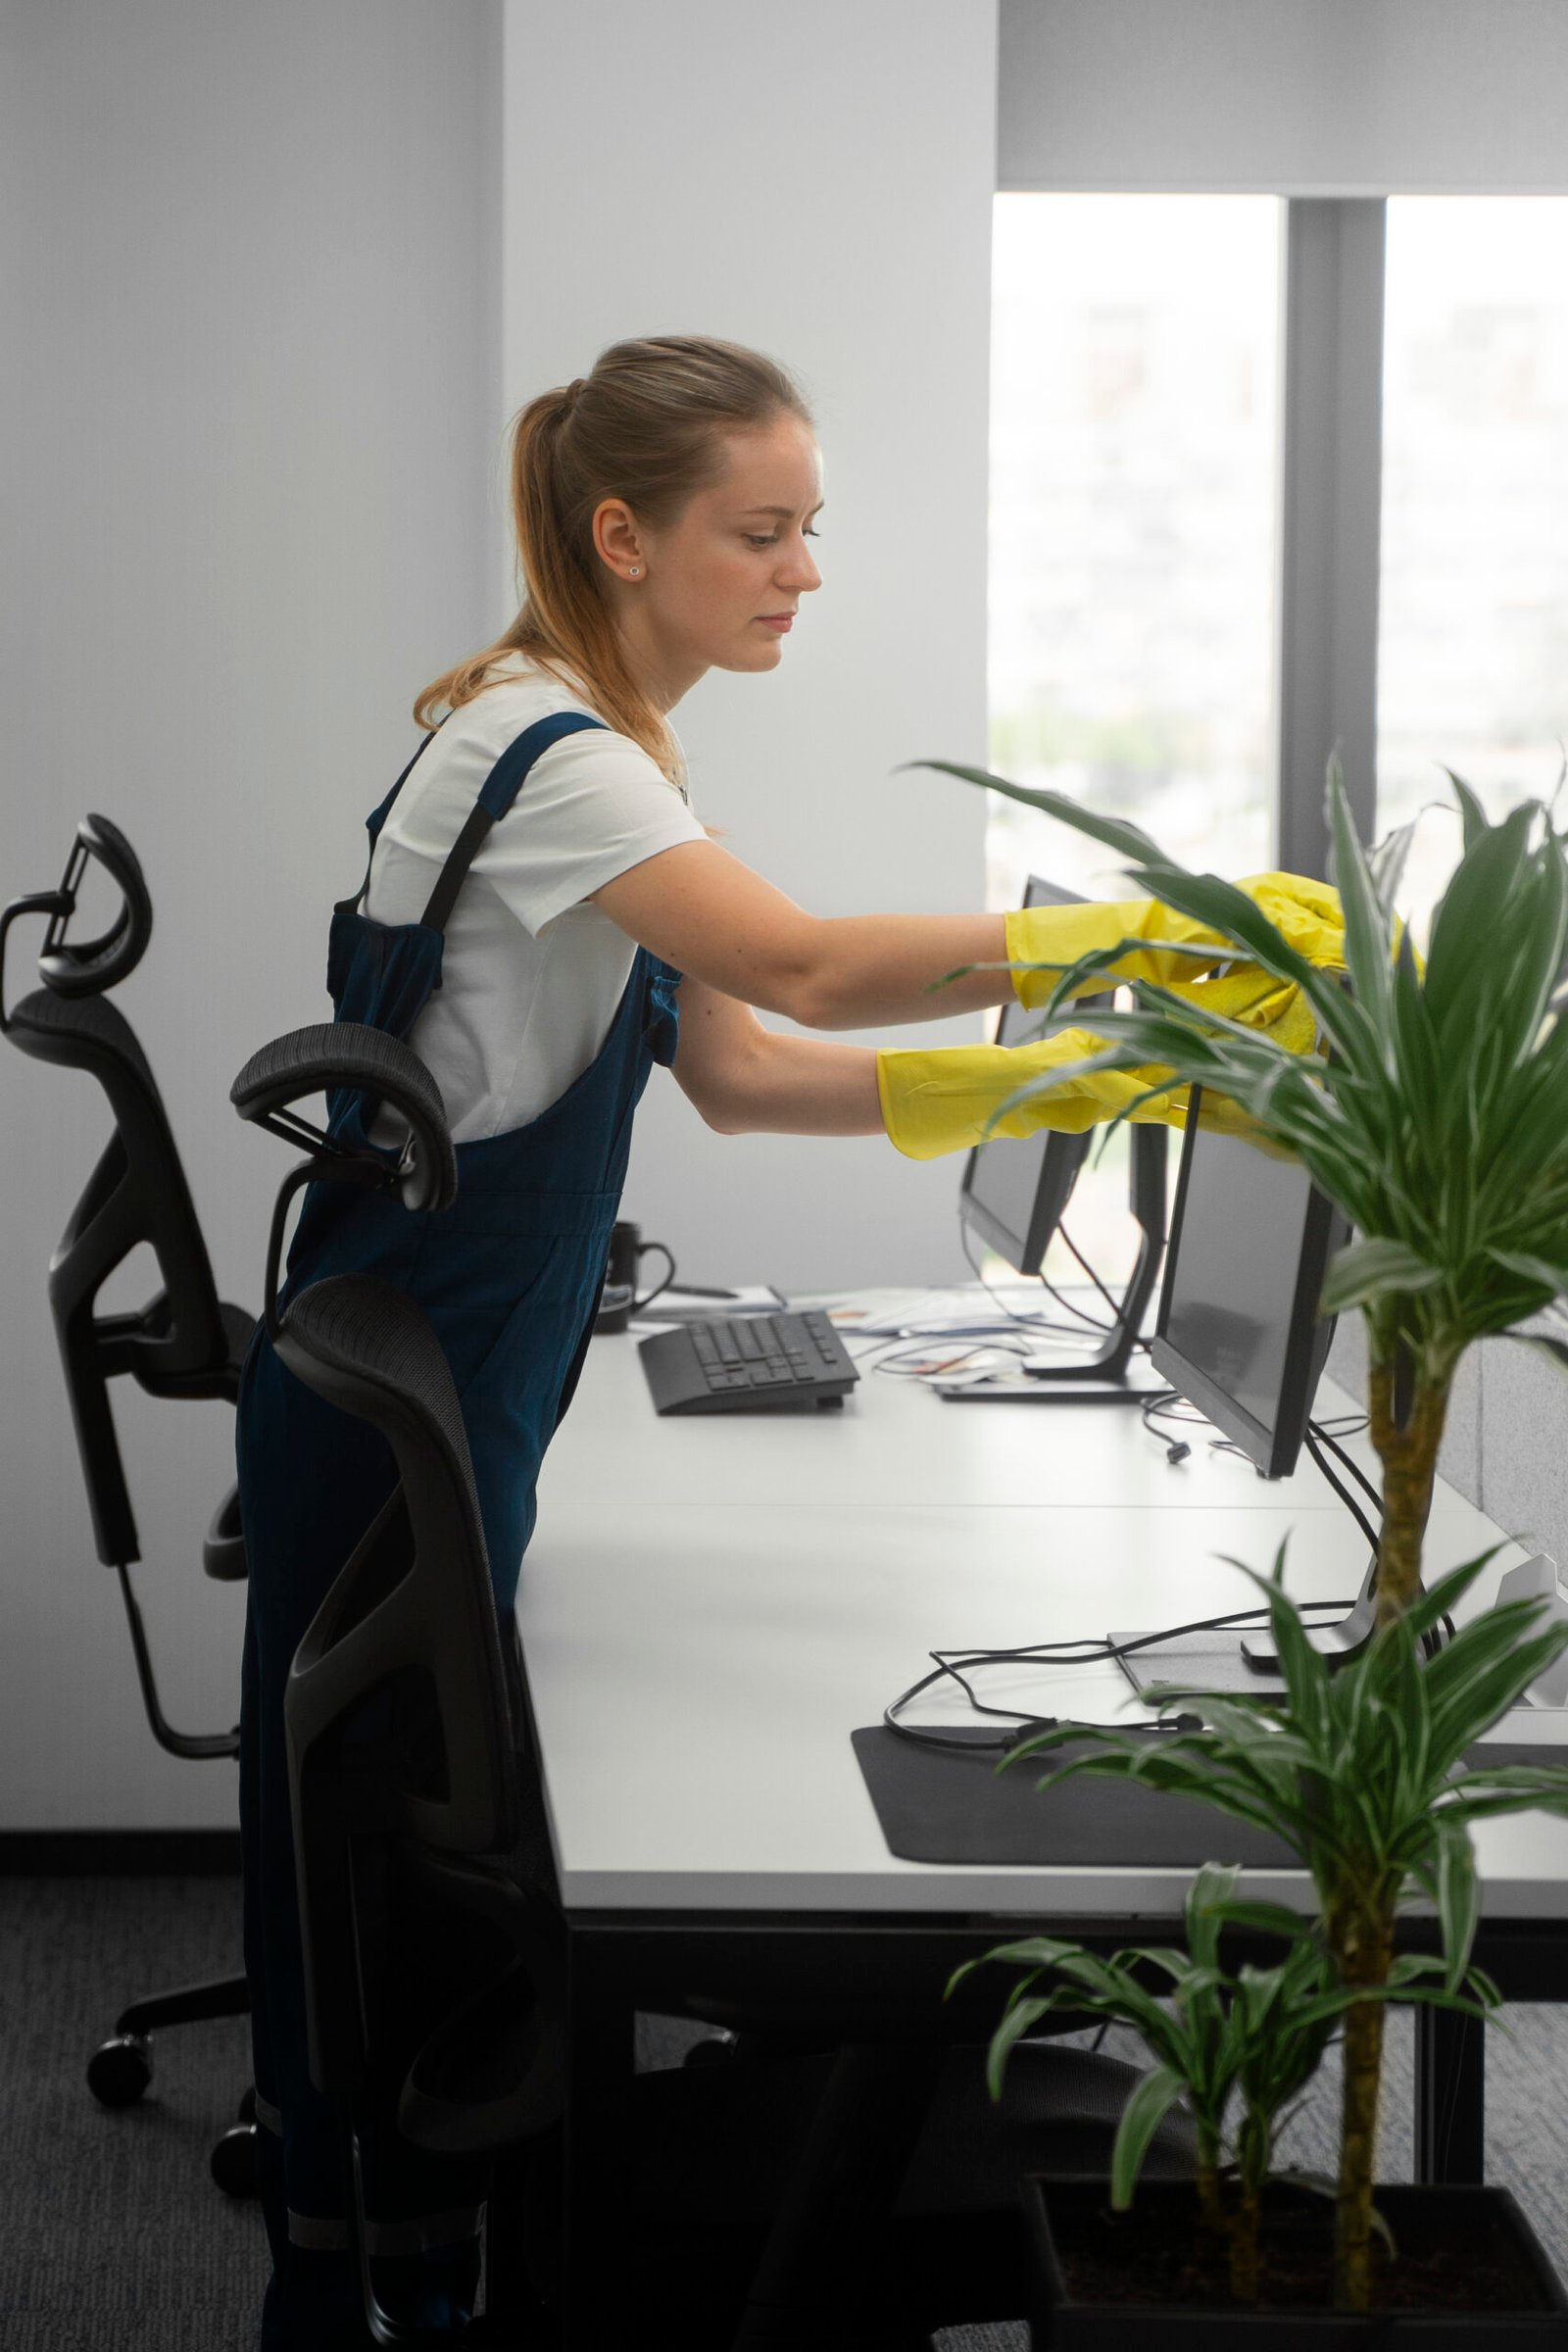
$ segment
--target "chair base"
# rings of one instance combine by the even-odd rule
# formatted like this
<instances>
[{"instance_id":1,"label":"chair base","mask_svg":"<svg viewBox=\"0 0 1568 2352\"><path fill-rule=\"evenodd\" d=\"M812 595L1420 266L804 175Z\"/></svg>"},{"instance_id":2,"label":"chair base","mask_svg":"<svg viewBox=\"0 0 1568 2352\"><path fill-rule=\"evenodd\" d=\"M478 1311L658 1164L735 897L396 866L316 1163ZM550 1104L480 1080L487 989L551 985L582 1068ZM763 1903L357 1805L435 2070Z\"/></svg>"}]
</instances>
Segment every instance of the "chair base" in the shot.
<instances>
[{"instance_id":1,"label":"chair base","mask_svg":"<svg viewBox=\"0 0 1568 2352\"><path fill-rule=\"evenodd\" d=\"M115 2034L94 2051L86 2067L87 2087L101 2106L116 2110L137 2104L150 2085L154 2076L153 2030L209 2019L249 2014L248 1981L242 1976L197 1984L134 2002L120 2014ZM239 2105L239 2121L216 2142L209 2164L215 2181L229 2197L244 2198L257 2194L254 2090L247 2089Z\"/></svg>"}]
</instances>

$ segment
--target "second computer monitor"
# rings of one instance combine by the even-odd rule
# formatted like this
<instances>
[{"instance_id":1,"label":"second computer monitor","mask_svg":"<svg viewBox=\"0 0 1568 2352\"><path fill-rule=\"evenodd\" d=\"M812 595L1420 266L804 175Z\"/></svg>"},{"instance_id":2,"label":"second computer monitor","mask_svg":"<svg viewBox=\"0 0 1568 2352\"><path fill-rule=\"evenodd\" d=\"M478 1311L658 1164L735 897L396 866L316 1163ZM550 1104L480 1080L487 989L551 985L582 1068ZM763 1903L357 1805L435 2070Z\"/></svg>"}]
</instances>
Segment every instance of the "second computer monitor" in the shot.
<instances>
[{"instance_id":1,"label":"second computer monitor","mask_svg":"<svg viewBox=\"0 0 1568 2352\"><path fill-rule=\"evenodd\" d=\"M1239 1136L1201 1128L1197 1119L1201 1090L1195 1088L1183 1151L1152 1354L1154 1369L1236 1444L1267 1478L1290 1475L1301 1446L1334 1327L1317 1311L1328 1258L1348 1237L1345 1221L1297 1160L1278 1156Z\"/></svg>"},{"instance_id":2,"label":"second computer monitor","mask_svg":"<svg viewBox=\"0 0 1568 2352\"><path fill-rule=\"evenodd\" d=\"M960 1189L959 1218L1021 1276L1037 1274L1093 1142L1092 1136L1042 1132L1025 1139L998 1137L970 1151ZM1014 1047L1034 1037L1040 1029L1040 1013L1013 1002L1003 1008L996 1043ZM1031 876L1024 897L1024 906L1080 904L1079 895ZM1078 1021L1086 1005L1101 999L1076 1004L1060 1025Z\"/></svg>"}]
</instances>

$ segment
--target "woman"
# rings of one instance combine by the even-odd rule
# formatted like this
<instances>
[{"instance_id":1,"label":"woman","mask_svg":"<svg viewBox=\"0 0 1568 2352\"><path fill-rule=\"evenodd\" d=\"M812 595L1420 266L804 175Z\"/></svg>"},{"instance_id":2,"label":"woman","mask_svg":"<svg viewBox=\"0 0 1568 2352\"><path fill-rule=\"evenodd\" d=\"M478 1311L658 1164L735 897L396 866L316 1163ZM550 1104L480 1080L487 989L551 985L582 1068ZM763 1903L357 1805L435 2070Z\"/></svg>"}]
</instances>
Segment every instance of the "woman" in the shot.
<instances>
[{"instance_id":1,"label":"woman","mask_svg":"<svg viewBox=\"0 0 1568 2352\"><path fill-rule=\"evenodd\" d=\"M367 887L334 916L329 979L339 1014L405 1035L437 1077L459 1152L458 1202L437 1218L340 1188L313 1187L290 1258L291 1288L338 1271L375 1269L416 1295L438 1330L462 1396L499 1609L510 1611L533 1520L535 1476L585 1351L623 1179L633 1110L654 1060L664 1061L710 1127L734 1132L899 1133L932 1057L876 1052L765 1029L754 1007L825 1031L995 1005L1011 993L1006 970L978 968L932 1000L928 985L955 967L1049 954L1049 937L1000 914L813 918L708 836L691 808L668 713L710 668L767 672L819 575L812 552L822 482L810 418L794 383L766 358L722 342L673 336L615 344L585 378L530 402L514 426L512 498L527 602L504 638L432 683L415 708L427 739L371 822ZM332 2132L308 2082L280 1704L290 1659L327 1586L391 1487L383 1442L304 1392L258 1334L240 1401L239 1452L250 1571L242 1757L247 1913L264 2198L274 2263L262 2338L270 2352L308 2352L358 2339ZM384 2298L429 2326L462 2327L477 2277L477 2212L437 2173L373 2125L367 2131L368 2199ZM932 1143L928 1102L918 1148L953 1148L970 1134L950 1116ZM1146 907L1114 914L1160 938L1177 919ZM1017 1069L988 1080L980 1116L1017 1083Z\"/></svg>"}]
</instances>

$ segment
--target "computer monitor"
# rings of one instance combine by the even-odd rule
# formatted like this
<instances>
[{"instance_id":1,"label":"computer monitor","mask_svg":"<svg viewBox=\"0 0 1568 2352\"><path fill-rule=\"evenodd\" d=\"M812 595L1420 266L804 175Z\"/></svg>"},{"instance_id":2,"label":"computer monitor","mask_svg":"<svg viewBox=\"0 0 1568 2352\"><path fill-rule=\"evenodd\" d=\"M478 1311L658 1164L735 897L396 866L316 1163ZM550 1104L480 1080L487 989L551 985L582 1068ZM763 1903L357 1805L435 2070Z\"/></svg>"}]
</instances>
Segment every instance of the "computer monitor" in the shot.
<instances>
[{"instance_id":1,"label":"computer monitor","mask_svg":"<svg viewBox=\"0 0 1568 2352\"><path fill-rule=\"evenodd\" d=\"M1064 1211L1094 1138L1043 1131L1025 1139L996 1137L972 1149L967 1157L958 1198L960 1221L1021 1276L1038 1274L1051 1239ZM1027 1041L1040 1031L1040 1014L1015 1002L1003 1007L995 1042L1011 1047ZM1078 895L1031 875L1024 895L1023 906L1081 904ZM1109 1001L1102 995L1076 1003L1060 1025L1076 1023L1088 1005Z\"/></svg>"},{"instance_id":2,"label":"computer monitor","mask_svg":"<svg viewBox=\"0 0 1568 2352\"><path fill-rule=\"evenodd\" d=\"M1319 1301L1328 1260L1349 1236L1347 1222L1298 1162L1198 1123L1202 1089L1193 1088L1152 1355L1154 1370L1219 1429L1269 1479L1288 1476L1296 1467L1333 1333L1333 1321L1319 1316ZM1266 1630L1241 1635L1221 1630L1179 1637L1135 1650L1119 1661L1135 1689L1162 1680L1218 1690L1260 1687L1260 1677L1278 1678L1278 1660ZM1331 1660L1353 1655L1369 1636L1374 1621L1370 1569L1348 1616L1313 1629L1310 1639ZM1114 1643L1141 1642L1139 1634L1114 1632Z\"/></svg>"},{"instance_id":3,"label":"computer monitor","mask_svg":"<svg viewBox=\"0 0 1568 2352\"><path fill-rule=\"evenodd\" d=\"M1279 1156L1239 1136L1205 1129L1188 1117L1152 1356L1156 1371L1238 1446L1267 1479L1289 1476L1296 1466L1334 1328L1317 1310L1328 1259L1348 1236L1345 1220L1297 1160ZM1195 1111L1202 1091L1193 1089Z\"/></svg>"},{"instance_id":4,"label":"computer monitor","mask_svg":"<svg viewBox=\"0 0 1568 2352\"><path fill-rule=\"evenodd\" d=\"M1078 1176L1096 1140L1093 1132L1075 1135L1045 1130L1026 1139L999 1137L973 1148L967 1158L959 1195L959 1220L1021 1275L1039 1274L1050 1240L1060 1224ZM1055 1364L1036 1358L1028 1367L1034 1400L1041 1402L1132 1401L1157 1385L1145 1357L1133 1355L1157 1275L1165 1234L1166 1132L1162 1126L1142 1123L1132 1129L1129 1158L1129 1206L1141 1233L1137 1260L1102 1345L1091 1356L1075 1348ZM1012 1002L1002 1011L996 1042L1014 1047L1040 1034L1040 1012ZM1050 1023L1053 1028L1077 1026L1113 1002L1113 990L1101 990L1076 1000ZM1025 891L1024 906L1081 904L1079 895L1032 875ZM939 1394L958 1401L988 1401L995 1393L983 1384L939 1385Z\"/></svg>"}]
</instances>

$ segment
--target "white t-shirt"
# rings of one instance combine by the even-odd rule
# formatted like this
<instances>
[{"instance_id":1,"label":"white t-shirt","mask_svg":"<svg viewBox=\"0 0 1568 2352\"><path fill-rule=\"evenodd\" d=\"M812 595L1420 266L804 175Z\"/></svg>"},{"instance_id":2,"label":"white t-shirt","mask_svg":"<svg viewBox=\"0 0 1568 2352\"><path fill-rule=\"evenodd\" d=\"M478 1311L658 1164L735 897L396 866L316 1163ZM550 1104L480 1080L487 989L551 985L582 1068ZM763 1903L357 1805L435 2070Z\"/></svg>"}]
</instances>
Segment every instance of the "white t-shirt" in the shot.
<instances>
[{"instance_id":1,"label":"white t-shirt","mask_svg":"<svg viewBox=\"0 0 1568 2352\"><path fill-rule=\"evenodd\" d=\"M416 1022L409 1041L439 1083L455 1142L484 1138L524 1125L557 1100L599 1054L637 953L633 942L587 900L586 895L663 849L707 837L687 802L645 751L626 736L598 727L572 734L543 752L530 770L509 813L491 828L469 867L446 929L441 987ZM408 777L376 842L365 910L376 923L393 926L419 920L447 857L496 760L527 726L557 711L593 711L552 674L518 655L508 658L497 682L448 717Z\"/></svg>"}]
</instances>

